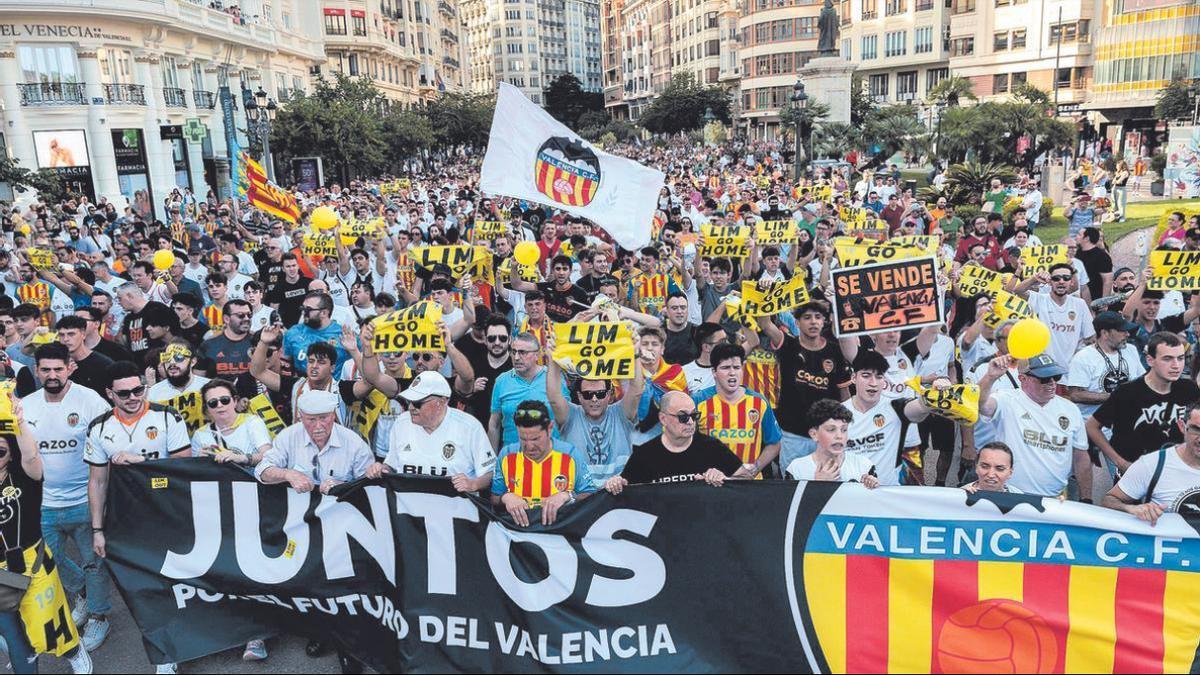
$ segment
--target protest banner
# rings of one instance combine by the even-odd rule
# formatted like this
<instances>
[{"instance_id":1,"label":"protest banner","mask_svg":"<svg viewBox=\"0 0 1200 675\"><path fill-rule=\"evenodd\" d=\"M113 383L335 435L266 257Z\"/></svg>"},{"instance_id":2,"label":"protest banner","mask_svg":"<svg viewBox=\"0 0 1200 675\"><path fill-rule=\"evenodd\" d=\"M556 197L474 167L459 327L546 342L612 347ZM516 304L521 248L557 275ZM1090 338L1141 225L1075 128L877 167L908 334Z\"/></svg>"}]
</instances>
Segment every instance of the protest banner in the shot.
<instances>
[{"instance_id":1,"label":"protest banner","mask_svg":"<svg viewBox=\"0 0 1200 675\"><path fill-rule=\"evenodd\" d=\"M721 257L737 259L743 259L749 255L749 248L748 241L750 233L749 228L739 226L717 225L706 224L701 226L702 244L701 257L710 258L717 258Z\"/></svg>"},{"instance_id":2,"label":"protest banner","mask_svg":"<svg viewBox=\"0 0 1200 675\"><path fill-rule=\"evenodd\" d=\"M973 425L978 419L979 386L975 384L955 384L945 389L928 388L923 385L919 375L906 382L926 404L932 413L962 424Z\"/></svg>"},{"instance_id":3,"label":"protest banner","mask_svg":"<svg viewBox=\"0 0 1200 675\"><path fill-rule=\"evenodd\" d=\"M337 244L335 240L336 234L331 232L316 233L312 232L306 232L303 237L303 251L305 255L312 257L318 257L337 256Z\"/></svg>"},{"instance_id":4,"label":"protest banner","mask_svg":"<svg viewBox=\"0 0 1200 675\"><path fill-rule=\"evenodd\" d=\"M937 237L930 235L906 235L889 238L886 243L891 245L917 249L921 250L924 255L937 255L939 251L939 245Z\"/></svg>"},{"instance_id":5,"label":"protest banner","mask_svg":"<svg viewBox=\"0 0 1200 675\"><path fill-rule=\"evenodd\" d=\"M417 303L407 308L386 314L373 319L374 333L372 344L373 351L380 354L416 351L445 352L446 346L438 324L442 317L442 307L433 301L425 300Z\"/></svg>"},{"instance_id":6,"label":"protest banner","mask_svg":"<svg viewBox=\"0 0 1200 675\"><path fill-rule=\"evenodd\" d=\"M743 281L741 289L741 312L751 317L762 316L771 316L794 308L809 302L810 298L803 274L797 274L785 282L771 284L761 289L755 281Z\"/></svg>"},{"instance_id":7,"label":"protest banner","mask_svg":"<svg viewBox=\"0 0 1200 675\"><path fill-rule=\"evenodd\" d=\"M518 271L518 278L537 284L541 279L536 265L523 265L512 258L505 258L501 262L496 270L506 282L511 279L511 274L514 268Z\"/></svg>"},{"instance_id":8,"label":"protest banner","mask_svg":"<svg viewBox=\"0 0 1200 675\"><path fill-rule=\"evenodd\" d=\"M150 663L186 662L277 633L317 636L379 672L665 672L912 673L1191 672L1200 636L1200 538L1195 521L1167 512L1154 525L1118 511L1049 497L928 487L866 488L854 482L728 481L718 490L694 480L666 485L629 485L618 497L602 491L561 509L554 525L523 528L482 500L457 493L449 481L392 476L335 488L331 495L261 484L239 467L208 462L161 460L112 467L105 520L107 565L144 639Z\"/></svg>"},{"instance_id":9,"label":"protest banner","mask_svg":"<svg viewBox=\"0 0 1200 675\"><path fill-rule=\"evenodd\" d=\"M961 273L956 286L959 295L966 298L973 297L980 294L984 294L993 297L1004 288L1005 275L976 264L969 264L961 267Z\"/></svg>"},{"instance_id":10,"label":"protest banner","mask_svg":"<svg viewBox=\"0 0 1200 675\"><path fill-rule=\"evenodd\" d=\"M501 237L508 233L508 224L504 221L478 220L474 222L471 232L471 238L473 242L488 241Z\"/></svg>"},{"instance_id":11,"label":"protest banner","mask_svg":"<svg viewBox=\"0 0 1200 675\"><path fill-rule=\"evenodd\" d=\"M1025 300L1014 294L1001 290L996 293L991 311L984 318L984 324L993 329L1009 319L1017 319L1032 316L1032 312Z\"/></svg>"},{"instance_id":12,"label":"protest banner","mask_svg":"<svg viewBox=\"0 0 1200 675\"><path fill-rule=\"evenodd\" d=\"M755 241L760 247L770 245L792 244L796 241L798 234L797 223L793 220L788 219L784 220L769 220L760 222L755 225Z\"/></svg>"},{"instance_id":13,"label":"protest banner","mask_svg":"<svg viewBox=\"0 0 1200 675\"><path fill-rule=\"evenodd\" d=\"M52 271L57 269L58 264L58 260L53 250L40 248L27 248L26 253L31 266L38 271Z\"/></svg>"},{"instance_id":14,"label":"protest banner","mask_svg":"<svg viewBox=\"0 0 1200 675\"><path fill-rule=\"evenodd\" d=\"M277 411L268 395L264 393L251 398L248 403L248 411L253 415L258 417L263 420L266 425L269 435L273 438L286 428L286 424Z\"/></svg>"},{"instance_id":15,"label":"protest banner","mask_svg":"<svg viewBox=\"0 0 1200 675\"><path fill-rule=\"evenodd\" d=\"M1186 292L1200 290L1200 251L1185 251L1169 250L1169 251L1151 251L1149 264L1153 275L1147 286L1148 290L1164 291L1173 290Z\"/></svg>"},{"instance_id":16,"label":"protest banner","mask_svg":"<svg viewBox=\"0 0 1200 675\"><path fill-rule=\"evenodd\" d=\"M381 233L385 233L385 221L381 218L376 218L361 220L352 217L349 222L342 224L339 230L343 246L355 246L359 238L370 240Z\"/></svg>"},{"instance_id":17,"label":"protest banner","mask_svg":"<svg viewBox=\"0 0 1200 675\"><path fill-rule=\"evenodd\" d=\"M882 243L866 243L861 240L850 237L836 237L833 242L835 251L839 264L843 267L854 267L882 262L909 259L926 255L918 248Z\"/></svg>"},{"instance_id":18,"label":"protest banner","mask_svg":"<svg viewBox=\"0 0 1200 675\"><path fill-rule=\"evenodd\" d=\"M193 434L206 423L201 392L198 390L181 394L172 398L156 402L175 409L185 421L189 434Z\"/></svg>"},{"instance_id":19,"label":"protest banner","mask_svg":"<svg viewBox=\"0 0 1200 675\"><path fill-rule=\"evenodd\" d=\"M446 246L419 246L411 249L408 254L415 264L428 270L439 263L450 268L452 280L457 281L469 272L476 279L494 283L491 252L484 246L459 244Z\"/></svg>"},{"instance_id":20,"label":"protest banner","mask_svg":"<svg viewBox=\"0 0 1200 675\"><path fill-rule=\"evenodd\" d=\"M634 374L635 350L632 331L627 323L619 322L572 322L554 325L555 347L552 357L556 362L569 364L569 368L585 380L620 380L631 379Z\"/></svg>"},{"instance_id":21,"label":"protest banner","mask_svg":"<svg viewBox=\"0 0 1200 675\"><path fill-rule=\"evenodd\" d=\"M944 323L944 307L937 284L937 267L935 258L926 257L872 264L858 267L834 269L831 273L834 295L833 307L835 333L839 338Z\"/></svg>"},{"instance_id":22,"label":"protest banner","mask_svg":"<svg viewBox=\"0 0 1200 675\"><path fill-rule=\"evenodd\" d=\"M1071 265L1066 245L1061 244L1027 247L1021 253L1021 259L1024 265L1024 273L1026 278L1041 272L1048 272L1051 267L1058 264Z\"/></svg>"},{"instance_id":23,"label":"protest banner","mask_svg":"<svg viewBox=\"0 0 1200 675\"><path fill-rule=\"evenodd\" d=\"M11 435L16 435L17 431L17 423L12 406L16 383L16 379L0 380L0 434Z\"/></svg>"}]
</instances>

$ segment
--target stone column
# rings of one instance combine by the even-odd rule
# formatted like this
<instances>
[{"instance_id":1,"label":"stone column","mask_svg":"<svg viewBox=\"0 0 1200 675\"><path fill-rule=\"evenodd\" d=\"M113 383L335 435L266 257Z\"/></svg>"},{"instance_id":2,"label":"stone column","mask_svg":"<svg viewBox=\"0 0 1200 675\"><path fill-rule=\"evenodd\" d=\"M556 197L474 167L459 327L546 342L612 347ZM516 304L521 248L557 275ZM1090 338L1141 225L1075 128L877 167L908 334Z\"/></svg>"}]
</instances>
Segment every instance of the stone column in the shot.
<instances>
[{"instance_id":1,"label":"stone column","mask_svg":"<svg viewBox=\"0 0 1200 675\"><path fill-rule=\"evenodd\" d=\"M162 202L176 186L172 156L167 142L161 138L160 120L165 118L165 102L163 98L163 82L160 67L160 59L153 55L137 55L134 67L137 79L147 88L143 130L153 210L157 217L165 222L168 216Z\"/></svg>"},{"instance_id":2,"label":"stone column","mask_svg":"<svg viewBox=\"0 0 1200 675\"><path fill-rule=\"evenodd\" d=\"M189 142L185 139L185 143L193 192L202 201L210 188L205 181L202 152L202 144ZM187 104L188 118L200 117L195 105L193 90L198 89L206 89L203 82L193 82L191 62L182 62L177 65L179 84L184 89Z\"/></svg>"},{"instance_id":3,"label":"stone column","mask_svg":"<svg viewBox=\"0 0 1200 675\"><path fill-rule=\"evenodd\" d=\"M31 130L26 121L26 111L22 105L19 86L23 81L23 76L14 50L0 50L0 100L3 104L4 136L13 157L19 161L22 167L32 170L37 170L37 158Z\"/></svg>"},{"instance_id":4,"label":"stone column","mask_svg":"<svg viewBox=\"0 0 1200 675\"><path fill-rule=\"evenodd\" d=\"M88 145L95 191L98 198L103 197L118 205L118 212L129 203L121 193L118 180L110 126L107 121L107 103L105 99L98 60L97 51L80 50L77 54L86 88L86 94L89 103L87 127Z\"/></svg>"}]
</instances>

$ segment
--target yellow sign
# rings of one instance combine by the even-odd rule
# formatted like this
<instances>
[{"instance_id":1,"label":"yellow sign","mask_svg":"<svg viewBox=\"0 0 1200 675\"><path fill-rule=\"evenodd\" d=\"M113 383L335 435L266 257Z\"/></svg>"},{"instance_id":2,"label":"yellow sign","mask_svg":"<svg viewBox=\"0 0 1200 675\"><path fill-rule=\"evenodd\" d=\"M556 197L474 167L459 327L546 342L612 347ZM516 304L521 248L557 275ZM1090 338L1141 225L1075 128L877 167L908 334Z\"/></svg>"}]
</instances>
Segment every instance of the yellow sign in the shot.
<instances>
[{"instance_id":1,"label":"yellow sign","mask_svg":"<svg viewBox=\"0 0 1200 675\"><path fill-rule=\"evenodd\" d=\"M304 254L311 257L320 256L325 257L337 255L337 244L335 240L336 234L332 233L314 233L310 232L304 234L303 241L303 250Z\"/></svg>"},{"instance_id":2,"label":"yellow sign","mask_svg":"<svg viewBox=\"0 0 1200 675\"><path fill-rule=\"evenodd\" d=\"M984 319L984 324L994 329L1002 323L1013 318L1022 318L1033 315L1025 300L1014 294L1002 290L997 292L991 312Z\"/></svg>"},{"instance_id":3,"label":"yellow sign","mask_svg":"<svg viewBox=\"0 0 1200 675\"><path fill-rule=\"evenodd\" d=\"M1025 248L1021 253L1021 259L1024 264L1024 272L1026 277L1043 272L1048 272L1052 266L1060 264L1071 264L1068 256L1067 247L1062 244L1049 245Z\"/></svg>"},{"instance_id":4,"label":"yellow sign","mask_svg":"<svg viewBox=\"0 0 1200 675\"><path fill-rule=\"evenodd\" d=\"M183 418L190 434L194 434L205 422L201 391L193 391L162 401L157 402L176 410Z\"/></svg>"},{"instance_id":5,"label":"yellow sign","mask_svg":"<svg viewBox=\"0 0 1200 675\"><path fill-rule=\"evenodd\" d=\"M416 351L425 352L445 352L446 348L441 332L437 324L442 318L442 306L426 299L407 308L377 317L372 322L374 326L373 351L379 354Z\"/></svg>"},{"instance_id":6,"label":"yellow sign","mask_svg":"<svg viewBox=\"0 0 1200 675\"><path fill-rule=\"evenodd\" d=\"M30 248L25 251L31 265L38 271L49 271L53 270L57 267L58 261L54 251L48 249L34 248Z\"/></svg>"},{"instance_id":7,"label":"yellow sign","mask_svg":"<svg viewBox=\"0 0 1200 675\"><path fill-rule=\"evenodd\" d=\"M487 241L496 239L508 233L508 226L506 222L501 221L476 220L472 230L472 241Z\"/></svg>"},{"instance_id":8,"label":"yellow sign","mask_svg":"<svg viewBox=\"0 0 1200 675\"><path fill-rule=\"evenodd\" d=\"M536 265L523 265L511 258L504 258L497 269L501 276L506 282L510 279L514 265L518 272L519 278L534 283L541 281Z\"/></svg>"},{"instance_id":9,"label":"yellow sign","mask_svg":"<svg viewBox=\"0 0 1200 675\"><path fill-rule=\"evenodd\" d=\"M798 233L795 221L789 220L773 220L760 222L756 226L755 240L759 246L787 244L793 243L797 239Z\"/></svg>"},{"instance_id":10,"label":"yellow sign","mask_svg":"<svg viewBox=\"0 0 1200 675\"><path fill-rule=\"evenodd\" d=\"M422 246L411 249L408 255L416 264L426 269L431 269L434 265L443 264L450 268L452 280L461 279L469 270L474 277L483 278L487 276L491 268L491 253L484 246L460 245L446 246Z\"/></svg>"},{"instance_id":11,"label":"yellow sign","mask_svg":"<svg viewBox=\"0 0 1200 675\"><path fill-rule=\"evenodd\" d=\"M749 256L749 247L747 242L750 232L748 227L713 225L706 224L701 226L702 238L702 246L701 257L712 258L724 257L728 258L741 259Z\"/></svg>"},{"instance_id":12,"label":"yellow sign","mask_svg":"<svg viewBox=\"0 0 1200 675\"><path fill-rule=\"evenodd\" d=\"M1004 288L1005 277L1002 273L974 264L968 264L962 268L958 283L958 292L961 297L972 297L980 294L984 294L993 297Z\"/></svg>"},{"instance_id":13,"label":"yellow sign","mask_svg":"<svg viewBox=\"0 0 1200 675\"><path fill-rule=\"evenodd\" d=\"M905 247L919 248L926 255L937 255L939 251L937 237L930 235L908 235L890 238L888 241L889 244Z\"/></svg>"},{"instance_id":14,"label":"yellow sign","mask_svg":"<svg viewBox=\"0 0 1200 675\"><path fill-rule=\"evenodd\" d=\"M945 389L925 388L921 383L920 377L915 377L908 381L907 385L913 389L933 413L962 424L971 425L975 424L978 418L979 386L974 384L957 384Z\"/></svg>"},{"instance_id":15,"label":"yellow sign","mask_svg":"<svg viewBox=\"0 0 1200 675\"><path fill-rule=\"evenodd\" d=\"M353 426L364 439L370 439L372 431L382 411L390 405L388 398L381 392L373 389L366 399L360 401L355 404L356 409L353 418Z\"/></svg>"},{"instance_id":16,"label":"yellow sign","mask_svg":"<svg viewBox=\"0 0 1200 675\"><path fill-rule=\"evenodd\" d=\"M835 253L841 267L855 267L879 262L905 260L926 255L922 249L888 244L874 244L860 243L850 237L839 237L834 240Z\"/></svg>"},{"instance_id":17,"label":"yellow sign","mask_svg":"<svg viewBox=\"0 0 1200 675\"><path fill-rule=\"evenodd\" d=\"M273 405L268 395L264 393L251 398L248 403L248 408L250 413L262 419L266 426L271 438L275 437L286 428L286 425Z\"/></svg>"},{"instance_id":18,"label":"yellow sign","mask_svg":"<svg viewBox=\"0 0 1200 675\"><path fill-rule=\"evenodd\" d=\"M1148 283L1147 289L1161 291L1173 290L1182 291L1193 291L1200 290L1200 251L1172 251L1153 251L1150 255L1150 266L1153 272L1153 276Z\"/></svg>"},{"instance_id":19,"label":"yellow sign","mask_svg":"<svg viewBox=\"0 0 1200 675\"><path fill-rule=\"evenodd\" d=\"M582 379L597 380L618 380L631 379L634 374L635 351L632 332L627 323L595 322L554 324L555 338L555 349L552 356L556 362L569 362Z\"/></svg>"},{"instance_id":20,"label":"yellow sign","mask_svg":"<svg viewBox=\"0 0 1200 675\"><path fill-rule=\"evenodd\" d=\"M761 290L754 281L743 281L741 291L742 301L741 312L749 316L771 316L794 308L809 302L810 298L803 275L797 274L786 282L773 284Z\"/></svg>"},{"instance_id":21,"label":"yellow sign","mask_svg":"<svg viewBox=\"0 0 1200 675\"><path fill-rule=\"evenodd\" d=\"M17 434L17 426L15 417L13 412L12 405L16 382L14 378L9 380L0 381L0 434L13 435Z\"/></svg>"},{"instance_id":22,"label":"yellow sign","mask_svg":"<svg viewBox=\"0 0 1200 675\"><path fill-rule=\"evenodd\" d=\"M366 220L360 220L352 218L349 222L342 224L339 230L343 245L347 246L351 246L355 245L360 237L369 240L385 230L385 221L381 218L377 218Z\"/></svg>"}]
</instances>

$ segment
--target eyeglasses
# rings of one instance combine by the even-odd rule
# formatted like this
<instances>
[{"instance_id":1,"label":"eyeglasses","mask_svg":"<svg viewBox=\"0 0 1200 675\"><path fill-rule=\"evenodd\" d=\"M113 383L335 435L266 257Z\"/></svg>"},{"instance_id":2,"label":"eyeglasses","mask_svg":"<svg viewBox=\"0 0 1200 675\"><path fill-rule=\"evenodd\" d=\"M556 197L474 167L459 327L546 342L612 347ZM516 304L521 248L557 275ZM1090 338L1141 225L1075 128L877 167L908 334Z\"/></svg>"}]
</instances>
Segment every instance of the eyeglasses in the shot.
<instances>
[{"instance_id":1,"label":"eyeglasses","mask_svg":"<svg viewBox=\"0 0 1200 675\"><path fill-rule=\"evenodd\" d=\"M322 308L318 307L303 306L301 309L302 313L308 314L309 313L321 311Z\"/></svg>"},{"instance_id":2,"label":"eyeglasses","mask_svg":"<svg viewBox=\"0 0 1200 675\"><path fill-rule=\"evenodd\" d=\"M414 357L416 361L425 362L431 362L435 360L435 355L431 353L423 353Z\"/></svg>"},{"instance_id":3,"label":"eyeglasses","mask_svg":"<svg viewBox=\"0 0 1200 675\"><path fill-rule=\"evenodd\" d=\"M238 313L230 313L228 316L231 318L239 319L243 319L250 318L252 314L245 312L240 312Z\"/></svg>"},{"instance_id":4,"label":"eyeglasses","mask_svg":"<svg viewBox=\"0 0 1200 675\"><path fill-rule=\"evenodd\" d=\"M508 335L491 335L486 337L487 342L492 343L507 343L510 339Z\"/></svg>"},{"instance_id":5,"label":"eyeglasses","mask_svg":"<svg viewBox=\"0 0 1200 675\"><path fill-rule=\"evenodd\" d=\"M1063 282L1070 281L1073 277L1070 275L1056 275L1051 277L1051 281L1058 282Z\"/></svg>"},{"instance_id":6,"label":"eyeglasses","mask_svg":"<svg viewBox=\"0 0 1200 675\"><path fill-rule=\"evenodd\" d=\"M514 421L518 423L529 422L536 423L540 423L548 419L548 415L542 411L537 409L519 409L514 414Z\"/></svg>"},{"instance_id":7,"label":"eyeglasses","mask_svg":"<svg viewBox=\"0 0 1200 675\"><path fill-rule=\"evenodd\" d=\"M608 397L609 393L608 388L601 390L579 391L578 394L581 400L601 400Z\"/></svg>"},{"instance_id":8,"label":"eyeglasses","mask_svg":"<svg viewBox=\"0 0 1200 675\"><path fill-rule=\"evenodd\" d=\"M511 348L510 353L514 355L525 356L523 355L537 354L540 350L524 350L515 348Z\"/></svg>"},{"instance_id":9,"label":"eyeglasses","mask_svg":"<svg viewBox=\"0 0 1200 675\"><path fill-rule=\"evenodd\" d=\"M1041 377L1033 376L1039 383L1043 385L1053 383L1057 383L1061 380L1062 376L1060 375L1054 375L1056 376L1045 377Z\"/></svg>"},{"instance_id":10,"label":"eyeglasses","mask_svg":"<svg viewBox=\"0 0 1200 675\"><path fill-rule=\"evenodd\" d=\"M118 398L123 400L132 397L140 397L146 392L146 385L139 385L139 386L126 390L112 390L113 394Z\"/></svg>"},{"instance_id":11,"label":"eyeglasses","mask_svg":"<svg viewBox=\"0 0 1200 675\"><path fill-rule=\"evenodd\" d=\"M233 399L231 396L222 396L206 400L205 403L208 408L214 408L229 405Z\"/></svg>"},{"instance_id":12,"label":"eyeglasses","mask_svg":"<svg viewBox=\"0 0 1200 675\"><path fill-rule=\"evenodd\" d=\"M690 412L680 412L673 414L663 413L667 416L676 419L680 424L697 423L702 415L698 411L694 410Z\"/></svg>"}]
</instances>

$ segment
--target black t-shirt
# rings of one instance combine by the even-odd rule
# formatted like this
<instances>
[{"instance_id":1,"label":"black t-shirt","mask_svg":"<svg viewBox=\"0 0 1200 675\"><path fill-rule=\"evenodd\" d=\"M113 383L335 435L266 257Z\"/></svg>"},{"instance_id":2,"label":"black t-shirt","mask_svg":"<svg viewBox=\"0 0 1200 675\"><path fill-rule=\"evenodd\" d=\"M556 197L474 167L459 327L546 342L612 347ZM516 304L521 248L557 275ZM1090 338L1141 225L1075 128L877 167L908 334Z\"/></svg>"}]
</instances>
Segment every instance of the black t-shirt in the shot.
<instances>
[{"instance_id":1,"label":"black t-shirt","mask_svg":"<svg viewBox=\"0 0 1200 675\"><path fill-rule=\"evenodd\" d=\"M586 302L590 305L600 293L599 284L600 278L594 275L590 274L581 276L579 280L575 283L575 287L583 291L587 297Z\"/></svg>"},{"instance_id":2,"label":"black t-shirt","mask_svg":"<svg viewBox=\"0 0 1200 675\"><path fill-rule=\"evenodd\" d=\"M292 418L290 405L291 397L291 389L289 385L286 389L282 386L280 392L272 391L256 379L248 371L238 376L235 382L235 386L238 396L249 400L261 394L266 394L280 418L286 424L292 424Z\"/></svg>"},{"instance_id":3,"label":"black t-shirt","mask_svg":"<svg viewBox=\"0 0 1200 675\"><path fill-rule=\"evenodd\" d=\"M231 340L223 333L202 342L198 351L204 370L209 373L211 377L218 377L232 380L244 372L248 372L251 358L251 341L248 334L240 340Z\"/></svg>"},{"instance_id":4,"label":"black t-shirt","mask_svg":"<svg viewBox=\"0 0 1200 675\"><path fill-rule=\"evenodd\" d=\"M669 452L663 444L661 435L635 448L620 475L633 484L690 481L714 467L729 476L741 468L741 461L729 448L719 441L705 434L697 433L689 447L681 452Z\"/></svg>"},{"instance_id":5,"label":"black t-shirt","mask_svg":"<svg viewBox=\"0 0 1200 675\"><path fill-rule=\"evenodd\" d=\"M1089 280L1087 285L1092 298L1095 299L1100 298L1103 291L1103 282L1102 275L1113 272L1113 265L1111 256L1099 246L1090 250L1079 249L1075 257L1081 261L1087 273Z\"/></svg>"},{"instance_id":6,"label":"black t-shirt","mask_svg":"<svg viewBox=\"0 0 1200 675\"><path fill-rule=\"evenodd\" d=\"M273 290L278 283L284 278L282 261L277 262L273 262L268 259L258 265L259 279L268 293Z\"/></svg>"},{"instance_id":7,"label":"black t-shirt","mask_svg":"<svg viewBox=\"0 0 1200 675\"><path fill-rule=\"evenodd\" d=\"M699 354L698 350L694 342L694 337L696 326L688 323L682 331L673 331L668 326L664 326L667 337L663 358L668 363L681 365L695 360Z\"/></svg>"},{"instance_id":8,"label":"black t-shirt","mask_svg":"<svg viewBox=\"0 0 1200 675\"><path fill-rule=\"evenodd\" d=\"M181 337L194 347L198 347L203 341L205 336L210 329L204 322L200 321L188 328L180 327L179 336Z\"/></svg>"},{"instance_id":9,"label":"black t-shirt","mask_svg":"<svg viewBox=\"0 0 1200 675\"><path fill-rule=\"evenodd\" d=\"M481 364L474 364L475 378L487 378L487 384L483 390L472 394L468 399L468 406L467 411L479 420L486 428L490 419L492 394L497 378L505 372L512 370L511 356L506 355L504 362L498 367L492 367L486 357Z\"/></svg>"},{"instance_id":10,"label":"black t-shirt","mask_svg":"<svg viewBox=\"0 0 1200 675\"><path fill-rule=\"evenodd\" d=\"M69 378L71 381L91 389L104 397L109 383L107 374L108 368L113 362L109 357L97 351L93 351L85 359L76 362L76 368Z\"/></svg>"},{"instance_id":11,"label":"black t-shirt","mask_svg":"<svg viewBox=\"0 0 1200 675\"><path fill-rule=\"evenodd\" d=\"M8 476L0 485L0 507L0 545L4 549L18 548L23 549L32 545L41 539L41 514L43 482L27 476L14 455L8 465Z\"/></svg>"},{"instance_id":12,"label":"black t-shirt","mask_svg":"<svg viewBox=\"0 0 1200 675\"><path fill-rule=\"evenodd\" d=\"M133 357L129 350L120 344L116 342L102 338L93 349L96 352L104 355L113 361L132 361Z\"/></svg>"},{"instance_id":13,"label":"black t-shirt","mask_svg":"<svg viewBox=\"0 0 1200 675\"><path fill-rule=\"evenodd\" d=\"M1183 378L1173 382L1169 393L1163 396L1149 388L1144 377L1119 386L1095 412L1094 417L1104 427L1112 427L1111 444L1122 458L1131 461L1162 448L1165 444L1182 442L1183 438L1176 422L1183 414L1188 404L1200 398L1200 389L1193 380Z\"/></svg>"},{"instance_id":14,"label":"black t-shirt","mask_svg":"<svg viewBox=\"0 0 1200 675\"><path fill-rule=\"evenodd\" d=\"M126 342L131 353L133 362L138 365L144 367L144 358L146 354L152 347L150 339L144 325L144 316L149 312L172 312L169 308L162 304L154 301L148 301L141 311L128 313L124 319L120 333Z\"/></svg>"},{"instance_id":15,"label":"black t-shirt","mask_svg":"<svg viewBox=\"0 0 1200 675\"><path fill-rule=\"evenodd\" d=\"M545 297L546 313L550 321L557 323L567 323L579 312L586 308L575 303L587 304L587 293L572 283L566 290L558 290L554 282L544 282L537 285Z\"/></svg>"},{"instance_id":16,"label":"black t-shirt","mask_svg":"<svg viewBox=\"0 0 1200 675\"><path fill-rule=\"evenodd\" d=\"M786 336L780 348L777 352L780 370L780 390L777 409L786 413L777 416L782 429L791 433L806 436L808 431L805 427L809 407L817 400L825 398L841 401L840 388L850 381L851 373L840 348L836 342L826 339L824 348L816 352L804 348L797 337Z\"/></svg>"},{"instance_id":17,"label":"black t-shirt","mask_svg":"<svg viewBox=\"0 0 1200 675\"><path fill-rule=\"evenodd\" d=\"M281 278L279 282L275 287L272 292L268 293L265 299L266 304L273 305L278 304L278 311L284 326L289 327L296 325L299 321L301 313L301 306L311 279L301 275L296 282L290 282L285 278Z\"/></svg>"}]
</instances>

